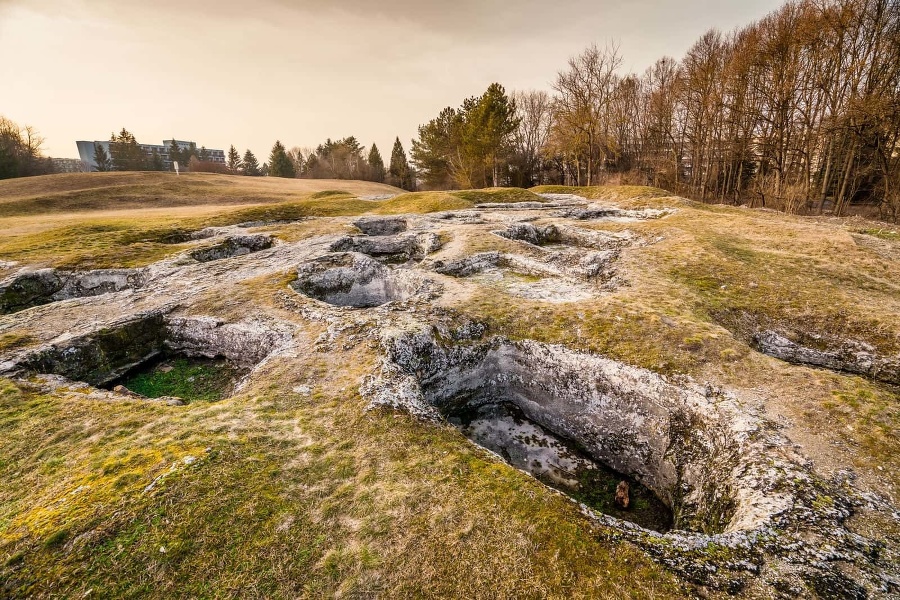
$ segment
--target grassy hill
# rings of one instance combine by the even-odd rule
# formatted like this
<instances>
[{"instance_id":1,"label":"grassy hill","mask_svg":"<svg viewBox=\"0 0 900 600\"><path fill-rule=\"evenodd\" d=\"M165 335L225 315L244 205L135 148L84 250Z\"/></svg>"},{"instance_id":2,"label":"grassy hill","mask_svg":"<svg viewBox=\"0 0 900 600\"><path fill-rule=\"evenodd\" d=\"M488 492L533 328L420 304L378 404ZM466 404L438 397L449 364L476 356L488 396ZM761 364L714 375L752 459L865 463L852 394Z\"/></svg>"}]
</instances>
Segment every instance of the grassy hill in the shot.
<instances>
[{"instance_id":1,"label":"grassy hill","mask_svg":"<svg viewBox=\"0 0 900 600\"><path fill-rule=\"evenodd\" d=\"M124 210L209 205L226 206L280 202L304 198L315 193L330 190L340 190L356 196L398 194L404 191L386 184L348 180L317 180L250 177L204 173L176 175L172 173L144 172L62 174L6 180L0 181L0 217L106 210Z\"/></svg>"},{"instance_id":2,"label":"grassy hill","mask_svg":"<svg viewBox=\"0 0 900 600\"><path fill-rule=\"evenodd\" d=\"M0 261L24 262L37 266L92 268L146 265L184 248L169 241L182 232L245 222L292 220L320 216L420 213L469 208L477 203L543 201L540 197L526 190L504 188L450 192L409 192L384 184L350 180L313 180L245 177L213 174L127 173L92 173L55 175L0 181L0 228L7 234L0 238ZM362 200L360 196L384 196L396 194L388 200ZM0 278L5 269L0 265Z\"/></svg>"}]
</instances>

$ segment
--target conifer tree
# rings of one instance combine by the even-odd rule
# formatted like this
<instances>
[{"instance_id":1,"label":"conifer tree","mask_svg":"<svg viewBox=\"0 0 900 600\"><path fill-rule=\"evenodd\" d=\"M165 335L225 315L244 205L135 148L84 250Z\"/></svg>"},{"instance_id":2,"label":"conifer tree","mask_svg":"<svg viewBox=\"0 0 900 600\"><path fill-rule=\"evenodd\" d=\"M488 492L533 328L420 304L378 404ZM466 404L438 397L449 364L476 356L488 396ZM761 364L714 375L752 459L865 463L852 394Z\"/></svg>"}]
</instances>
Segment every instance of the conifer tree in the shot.
<instances>
[{"instance_id":1,"label":"conifer tree","mask_svg":"<svg viewBox=\"0 0 900 600\"><path fill-rule=\"evenodd\" d=\"M95 150L93 158L96 165L93 169L98 172L107 172L111 170L111 161L107 152L101 144L95 144Z\"/></svg>"},{"instance_id":2,"label":"conifer tree","mask_svg":"<svg viewBox=\"0 0 900 600\"><path fill-rule=\"evenodd\" d=\"M391 184L411 192L414 188L414 184L411 171L404 148L397 136L393 147L389 171L391 178Z\"/></svg>"},{"instance_id":3,"label":"conifer tree","mask_svg":"<svg viewBox=\"0 0 900 600\"><path fill-rule=\"evenodd\" d=\"M123 128L119 134L112 133L110 140L110 157L113 168L118 171L138 171L146 169L146 157L145 153L138 144L133 134Z\"/></svg>"},{"instance_id":4,"label":"conifer tree","mask_svg":"<svg viewBox=\"0 0 900 600\"><path fill-rule=\"evenodd\" d=\"M164 163L161 156L155 147L152 151L150 163L150 170L155 171L164 171Z\"/></svg>"},{"instance_id":5,"label":"conifer tree","mask_svg":"<svg viewBox=\"0 0 900 600\"><path fill-rule=\"evenodd\" d=\"M182 153L181 149L173 139L168 149L169 159L171 162L171 170L174 170L174 163L177 162L181 165L187 166L187 161L182 159Z\"/></svg>"},{"instance_id":6,"label":"conifer tree","mask_svg":"<svg viewBox=\"0 0 900 600\"><path fill-rule=\"evenodd\" d=\"M205 146L202 146L199 151L198 156L199 160L202 161L208 161L209 159L209 153Z\"/></svg>"},{"instance_id":7,"label":"conifer tree","mask_svg":"<svg viewBox=\"0 0 900 600\"><path fill-rule=\"evenodd\" d=\"M384 162L376 144L373 143L368 156L369 174L369 180L376 182L384 182L385 176Z\"/></svg>"},{"instance_id":8,"label":"conifer tree","mask_svg":"<svg viewBox=\"0 0 900 600\"><path fill-rule=\"evenodd\" d=\"M226 165L230 173L234 174L238 174L243 166L243 164L240 155L234 146L231 145L228 152Z\"/></svg>"},{"instance_id":9,"label":"conifer tree","mask_svg":"<svg viewBox=\"0 0 900 600\"><path fill-rule=\"evenodd\" d=\"M287 155L285 148L280 141L276 141L272 149L268 163L267 162L269 176L289 178L294 178L296 174L293 163Z\"/></svg>"},{"instance_id":10,"label":"conifer tree","mask_svg":"<svg viewBox=\"0 0 900 600\"><path fill-rule=\"evenodd\" d=\"M244 175L251 176L259 176L260 174L259 164L254 154L248 149L245 153L243 159L243 163Z\"/></svg>"}]
</instances>

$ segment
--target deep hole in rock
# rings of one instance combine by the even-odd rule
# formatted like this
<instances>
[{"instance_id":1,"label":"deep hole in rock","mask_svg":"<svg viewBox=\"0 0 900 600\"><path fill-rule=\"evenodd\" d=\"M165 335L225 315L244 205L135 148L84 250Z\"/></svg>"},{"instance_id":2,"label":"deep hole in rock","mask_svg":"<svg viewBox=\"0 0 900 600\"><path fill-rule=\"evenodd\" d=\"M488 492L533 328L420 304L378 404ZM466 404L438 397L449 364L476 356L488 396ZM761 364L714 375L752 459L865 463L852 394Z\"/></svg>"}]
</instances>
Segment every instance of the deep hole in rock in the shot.
<instances>
[{"instance_id":1,"label":"deep hole in rock","mask_svg":"<svg viewBox=\"0 0 900 600\"><path fill-rule=\"evenodd\" d=\"M263 235L249 235L245 236L233 236L214 246L199 249L190 253L191 257L199 262L208 262L250 254L265 249L271 248L274 242L271 237Z\"/></svg>"},{"instance_id":2,"label":"deep hole in rock","mask_svg":"<svg viewBox=\"0 0 900 600\"><path fill-rule=\"evenodd\" d=\"M274 351L291 339L291 332L283 326L255 320L226 323L211 317L172 317L157 311L131 316L92 332L43 347L23 356L5 372L6 376L29 374L50 374L108 389L123 385L130 391L149 397L176 395L175 390L184 391L186 399L214 399L230 394L234 384Z\"/></svg>"},{"instance_id":3,"label":"deep hole in rock","mask_svg":"<svg viewBox=\"0 0 900 600\"><path fill-rule=\"evenodd\" d=\"M303 264L298 269L298 279L291 284L296 291L313 298L336 306L358 308L372 308L394 301L403 301L418 295L427 295L431 288L430 282L410 270L392 269L363 254L352 252L345 252L323 256Z\"/></svg>"},{"instance_id":4,"label":"deep hole in rock","mask_svg":"<svg viewBox=\"0 0 900 600\"><path fill-rule=\"evenodd\" d=\"M121 391L120 385L131 393L148 398L176 397L186 402L206 401L208 402L220 400L231 395L239 381L250 370L235 365L223 357L207 358L166 351L159 355L131 369L120 377L104 385L108 390Z\"/></svg>"},{"instance_id":5,"label":"deep hole in rock","mask_svg":"<svg viewBox=\"0 0 900 600\"><path fill-rule=\"evenodd\" d=\"M474 407L466 404L442 411L449 422L460 429L464 435L474 442L502 456L506 462L533 475L542 482L570 496L596 510L665 534L672 526L672 511L647 488L636 481L590 458L585 451L569 440L562 438L531 420L514 404L503 401Z\"/></svg>"},{"instance_id":6,"label":"deep hole in rock","mask_svg":"<svg viewBox=\"0 0 900 600\"><path fill-rule=\"evenodd\" d=\"M648 370L632 367L604 357L532 341L510 341L499 337L486 342L457 344L447 342L455 336L427 331L384 340L389 359L380 377L365 383L364 392L374 405L405 406L419 415L435 410L452 418L485 405L512 404L529 420L583 452L589 459L646 486L672 513L672 528L709 534L758 528L792 505L790 493L776 487L771 465L776 464L767 428L743 410L737 398L688 381L673 382Z\"/></svg>"}]
</instances>

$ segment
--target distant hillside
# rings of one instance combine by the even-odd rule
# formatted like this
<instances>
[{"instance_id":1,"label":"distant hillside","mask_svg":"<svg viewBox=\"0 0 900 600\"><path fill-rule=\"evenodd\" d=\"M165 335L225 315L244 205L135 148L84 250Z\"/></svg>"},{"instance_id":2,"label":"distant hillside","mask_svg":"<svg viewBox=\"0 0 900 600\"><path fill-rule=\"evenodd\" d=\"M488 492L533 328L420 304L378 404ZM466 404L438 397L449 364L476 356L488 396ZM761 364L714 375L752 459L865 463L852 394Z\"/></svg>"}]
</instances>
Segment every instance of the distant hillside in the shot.
<instances>
[{"instance_id":1,"label":"distant hillside","mask_svg":"<svg viewBox=\"0 0 900 600\"><path fill-rule=\"evenodd\" d=\"M385 184L351 180L325 180L252 177L202 173L177 175L170 173L148 172L81 173L50 175L0 181L0 216L20 216L36 214L142 208L157 208L198 205L232 205L270 203L307 197L313 193L331 190L340 190L359 196L397 194L405 193L401 189Z\"/></svg>"}]
</instances>

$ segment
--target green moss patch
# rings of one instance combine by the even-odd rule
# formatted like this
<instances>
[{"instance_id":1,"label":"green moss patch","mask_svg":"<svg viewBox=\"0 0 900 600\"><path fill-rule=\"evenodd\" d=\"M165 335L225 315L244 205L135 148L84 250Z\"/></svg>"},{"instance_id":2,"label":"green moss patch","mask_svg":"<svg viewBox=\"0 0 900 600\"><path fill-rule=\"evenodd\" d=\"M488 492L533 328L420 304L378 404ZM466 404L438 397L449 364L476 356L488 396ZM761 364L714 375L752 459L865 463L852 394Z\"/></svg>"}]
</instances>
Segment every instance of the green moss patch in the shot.
<instances>
[{"instance_id":1,"label":"green moss patch","mask_svg":"<svg viewBox=\"0 0 900 600\"><path fill-rule=\"evenodd\" d=\"M117 383L123 385L131 391L150 398L157 398L165 396L172 396L180 398L188 402L205 401L209 402L219 400L228 395L242 373L223 359L198 359L182 357L174 357L155 363L151 366L140 371L129 375Z\"/></svg>"}]
</instances>

